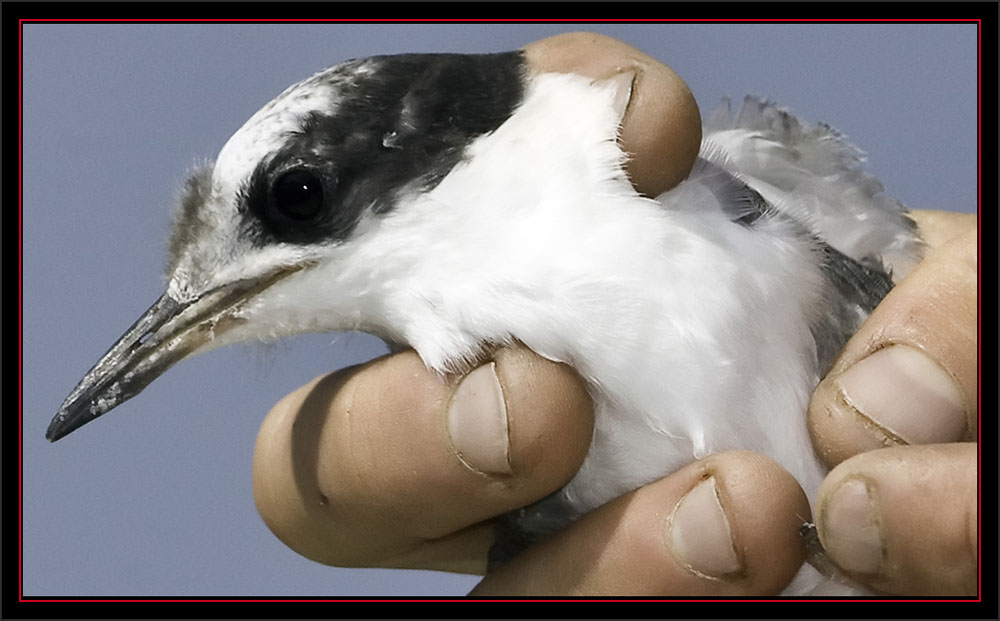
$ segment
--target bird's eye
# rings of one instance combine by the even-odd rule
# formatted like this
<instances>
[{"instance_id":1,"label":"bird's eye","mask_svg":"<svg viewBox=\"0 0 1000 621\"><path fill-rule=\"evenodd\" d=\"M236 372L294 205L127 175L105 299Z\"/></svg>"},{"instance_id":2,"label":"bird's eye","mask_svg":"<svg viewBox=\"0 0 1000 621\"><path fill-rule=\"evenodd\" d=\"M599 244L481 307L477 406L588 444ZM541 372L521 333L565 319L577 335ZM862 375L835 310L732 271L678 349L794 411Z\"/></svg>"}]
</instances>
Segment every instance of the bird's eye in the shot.
<instances>
[{"instance_id":1,"label":"bird's eye","mask_svg":"<svg viewBox=\"0 0 1000 621\"><path fill-rule=\"evenodd\" d=\"M294 221L305 221L313 219L321 213L324 203L324 193L322 181L317 174L307 170L293 170L280 176L272 187L271 200L272 208L281 215Z\"/></svg>"}]
</instances>

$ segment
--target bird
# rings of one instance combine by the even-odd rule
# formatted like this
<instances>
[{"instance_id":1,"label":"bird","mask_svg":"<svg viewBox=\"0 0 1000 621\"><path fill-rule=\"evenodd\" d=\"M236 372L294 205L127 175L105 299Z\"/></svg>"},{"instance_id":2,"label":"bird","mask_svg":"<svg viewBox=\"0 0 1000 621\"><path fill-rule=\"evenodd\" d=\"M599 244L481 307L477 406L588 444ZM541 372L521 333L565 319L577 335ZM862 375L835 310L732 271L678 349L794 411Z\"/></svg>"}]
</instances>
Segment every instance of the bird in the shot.
<instances>
[{"instance_id":1,"label":"bird","mask_svg":"<svg viewBox=\"0 0 1000 621\"><path fill-rule=\"evenodd\" d=\"M686 179L656 196L642 195L630 181L619 134L632 82L529 70L523 51L487 54L406 54L347 60L291 86L254 114L182 188L170 234L165 291L83 377L53 417L45 437L58 440L130 399L179 361L227 344L273 340L308 332L366 331L399 348L413 348L427 367L444 375L469 372L500 347L521 343L546 359L569 364L584 379L594 403L595 425L590 447L580 470L564 488L501 519L490 563L496 564L596 507L714 452L743 448L767 454L792 473L811 497L826 471L811 446L804 416L810 395L844 344L889 290L921 257L923 242L905 207L863 168L864 154L828 124L809 124L772 102L748 95L736 111L728 100L704 119L699 153ZM826 578L804 566L788 593L805 593Z\"/></svg>"}]
</instances>

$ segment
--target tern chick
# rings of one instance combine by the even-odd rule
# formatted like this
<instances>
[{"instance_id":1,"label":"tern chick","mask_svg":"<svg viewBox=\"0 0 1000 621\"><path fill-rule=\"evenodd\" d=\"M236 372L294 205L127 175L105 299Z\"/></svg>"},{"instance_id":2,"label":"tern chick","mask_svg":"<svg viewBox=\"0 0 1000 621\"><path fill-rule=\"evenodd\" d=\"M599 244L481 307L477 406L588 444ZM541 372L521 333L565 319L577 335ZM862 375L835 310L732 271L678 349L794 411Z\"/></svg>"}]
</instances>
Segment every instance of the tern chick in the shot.
<instances>
[{"instance_id":1,"label":"tern chick","mask_svg":"<svg viewBox=\"0 0 1000 621\"><path fill-rule=\"evenodd\" d=\"M587 511L710 453L737 448L762 452L785 466L812 496L825 473L807 434L805 412L810 394L844 343L893 285L890 264L898 277L918 260L921 243L905 209L860 168L861 154L831 127L807 125L771 103L748 97L734 115L727 104L705 119L700 154L688 179L656 198L643 197L630 185L617 136L630 85L558 73L530 74L521 52L485 55L399 55L351 61L323 71L279 94L230 138L214 162L187 181L170 238L166 291L81 380L51 422L46 437L55 441L131 398L176 362L221 345L312 332L362 330L416 350L428 367L442 373L463 372L487 359L493 349L519 341L546 358L570 364L586 381L595 406L595 429L588 456L573 480L555 495L507 517L493 554L496 561Z\"/></svg>"}]
</instances>

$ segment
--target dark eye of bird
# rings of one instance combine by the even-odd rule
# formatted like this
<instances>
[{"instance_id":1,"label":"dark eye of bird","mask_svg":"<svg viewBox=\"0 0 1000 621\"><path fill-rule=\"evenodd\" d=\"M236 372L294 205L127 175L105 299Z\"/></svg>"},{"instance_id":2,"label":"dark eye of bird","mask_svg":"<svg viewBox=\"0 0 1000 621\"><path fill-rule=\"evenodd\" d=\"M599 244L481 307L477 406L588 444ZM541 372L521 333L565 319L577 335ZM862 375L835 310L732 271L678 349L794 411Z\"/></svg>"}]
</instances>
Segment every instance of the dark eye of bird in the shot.
<instances>
[{"instance_id":1,"label":"dark eye of bird","mask_svg":"<svg viewBox=\"0 0 1000 621\"><path fill-rule=\"evenodd\" d=\"M317 174L307 170L292 170L281 175L272 186L271 201L272 210L286 218L297 221L306 221L315 218L321 213L324 203L324 193L322 181Z\"/></svg>"}]
</instances>

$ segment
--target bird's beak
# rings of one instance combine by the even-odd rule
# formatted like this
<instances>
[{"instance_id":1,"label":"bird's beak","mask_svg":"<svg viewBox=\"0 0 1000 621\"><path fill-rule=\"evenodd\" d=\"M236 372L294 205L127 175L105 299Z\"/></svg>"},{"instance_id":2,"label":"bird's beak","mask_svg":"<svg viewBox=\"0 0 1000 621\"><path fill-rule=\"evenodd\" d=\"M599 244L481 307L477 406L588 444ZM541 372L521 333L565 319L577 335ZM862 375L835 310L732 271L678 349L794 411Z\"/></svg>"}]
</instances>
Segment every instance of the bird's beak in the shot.
<instances>
[{"instance_id":1,"label":"bird's beak","mask_svg":"<svg viewBox=\"0 0 1000 621\"><path fill-rule=\"evenodd\" d=\"M279 269L260 278L239 281L213 289L188 301L181 302L165 293L149 308L87 373L65 400L46 430L46 438L55 441L104 414L135 395L173 365L243 320L234 311L244 302L299 267Z\"/></svg>"}]
</instances>

